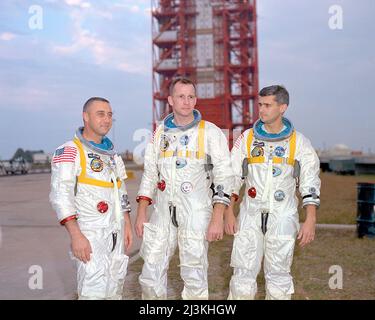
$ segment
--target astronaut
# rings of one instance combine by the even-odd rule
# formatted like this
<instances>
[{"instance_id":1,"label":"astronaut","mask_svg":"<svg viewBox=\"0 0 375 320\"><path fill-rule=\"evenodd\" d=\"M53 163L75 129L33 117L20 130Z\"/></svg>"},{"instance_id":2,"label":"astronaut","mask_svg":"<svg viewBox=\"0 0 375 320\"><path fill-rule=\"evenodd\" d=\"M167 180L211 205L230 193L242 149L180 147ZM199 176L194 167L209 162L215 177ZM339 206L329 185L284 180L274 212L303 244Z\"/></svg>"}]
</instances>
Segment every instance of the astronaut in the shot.
<instances>
[{"instance_id":1,"label":"astronaut","mask_svg":"<svg viewBox=\"0 0 375 320\"><path fill-rule=\"evenodd\" d=\"M199 111L194 109L197 99L195 95L195 84L186 78L176 78L171 85L168 100L173 110L156 129L153 139L146 148L145 157L144 172L137 199L139 203L135 229L137 235L143 238L140 254L144 260L142 272L139 278L143 299L167 299L167 272L170 260L177 246L179 247L180 273L184 283L182 299L208 299L207 258L208 242L222 239L224 230L223 219L224 208L230 203L230 191L232 187L232 173L230 163L230 155L226 138L220 129L210 122L202 120ZM154 203L153 211L148 221L147 206Z\"/></svg>"},{"instance_id":2,"label":"astronaut","mask_svg":"<svg viewBox=\"0 0 375 320\"><path fill-rule=\"evenodd\" d=\"M96 97L92 97L86 102L83 109L83 116L84 126L78 129L73 140L65 143L55 151L52 161L52 169L50 201L56 213L60 224L65 226L71 238L71 257L76 263L77 269L78 299L122 299L123 285L127 270L128 258L124 249L128 252L132 243L132 234L129 214L131 210L124 181L127 177L124 164L120 156L116 154L113 144L106 136L112 125L112 109L107 99Z\"/></svg>"},{"instance_id":3,"label":"astronaut","mask_svg":"<svg viewBox=\"0 0 375 320\"><path fill-rule=\"evenodd\" d=\"M234 270L230 283L229 299L254 299L257 289L256 279L261 267L263 256L266 287L266 299L288 300L295 291L290 273L296 236L302 247L314 240L315 233L316 209L320 204L319 160L309 140L300 133L295 130L291 122L283 116L289 103L289 94L284 87L276 85L264 88L260 91L259 104L259 119L252 128L245 131L237 140L231 152L231 159L234 176L233 191L230 205L225 212L225 230L227 234L234 234L231 264ZM303 200L303 206L306 210L306 219L301 229L299 223L298 208L297 186ZM233 212L233 207L239 196L240 189L245 182L245 190L237 222Z\"/></svg>"}]
</instances>

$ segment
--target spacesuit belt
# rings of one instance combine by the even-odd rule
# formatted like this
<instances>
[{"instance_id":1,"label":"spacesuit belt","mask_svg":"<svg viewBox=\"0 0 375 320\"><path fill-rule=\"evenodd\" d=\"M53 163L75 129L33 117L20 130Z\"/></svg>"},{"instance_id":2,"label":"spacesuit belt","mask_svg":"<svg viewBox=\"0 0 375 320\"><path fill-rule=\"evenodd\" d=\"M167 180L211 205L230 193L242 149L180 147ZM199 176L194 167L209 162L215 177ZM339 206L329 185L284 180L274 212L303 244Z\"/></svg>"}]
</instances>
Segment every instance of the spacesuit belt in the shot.
<instances>
[{"instance_id":1,"label":"spacesuit belt","mask_svg":"<svg viewBox=\"0 0 375 320\"><path fill-rule=\"evenodd\" d=\"M90 178L86 177L79 176L77 181L79 182L77 183L92 185L100 187L109 188L114 188L114 183ZM120 188L122 184L122 182L121 180L117 180L117 188Z\"/></svg>"},{"instance_id":2,"label":"spacesuit belt","mask_svg":"<svg viewBox=\"0 0 375 320\"><path fill-rule=\"evenodd\" d=\"M273 157L273 161L272 159L273 164L287 164L293 166L294 166L294 159L290 158ZM265 162L265 158L264 156L261 156L257 157L251 157L247 158L248 164L260 164Z\"/></svg>"},{"instance_id":3,"label":"spacesuit belt","mask_svg":"<svg viewBox=\"0 0 375 320\"><path fill-rule=\"evenodd\" d=\"M197 151L189 151L191 150L181 151L181 150L177 152L175 151L164 151L160 152L160 157L163 158L167 158L171 157L176 156L180 158L188 158L195 159L193 158L200 159L204 157L205 157L205 153L202 154Z\"/></svg>"}]
</instances>

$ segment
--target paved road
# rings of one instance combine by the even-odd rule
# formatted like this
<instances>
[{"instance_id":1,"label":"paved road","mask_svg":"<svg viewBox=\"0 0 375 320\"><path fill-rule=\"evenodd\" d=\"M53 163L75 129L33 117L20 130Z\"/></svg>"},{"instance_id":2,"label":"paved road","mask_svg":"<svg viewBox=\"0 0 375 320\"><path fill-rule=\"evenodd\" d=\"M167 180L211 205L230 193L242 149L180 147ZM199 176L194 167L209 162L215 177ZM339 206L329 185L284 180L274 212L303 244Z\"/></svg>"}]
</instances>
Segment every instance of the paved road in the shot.
<instances>
[{"instance_id":1,"label":"paved road","mask_svg":"<svg viewBox=\"0 0 375 320\"><path fill-rule=\"evenodd\" d=\"M66 230L58 224L56 217L48 201L50 174L40 174L9 176L0 177L0 299L75 299L75 268L68 255L70 243ZM135 171L135 179L128 181L127 186L133 208L136 209L135 200L136 195L142 171ZM139 239L135 239L131 256L138 251L140 243ZM42 289L35 288L36 279L42 273ZM134 212L131 219L135 218Z\"/></svg>"}]
</instances>

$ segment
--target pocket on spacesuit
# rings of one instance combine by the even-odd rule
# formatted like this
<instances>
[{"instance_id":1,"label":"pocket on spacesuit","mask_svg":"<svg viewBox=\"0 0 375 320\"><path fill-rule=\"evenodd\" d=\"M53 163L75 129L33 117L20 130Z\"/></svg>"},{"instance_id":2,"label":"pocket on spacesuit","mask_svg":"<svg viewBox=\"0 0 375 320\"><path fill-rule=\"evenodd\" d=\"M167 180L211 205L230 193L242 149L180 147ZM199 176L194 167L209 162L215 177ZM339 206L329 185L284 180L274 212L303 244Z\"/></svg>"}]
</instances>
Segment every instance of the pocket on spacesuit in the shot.
<instances>
[{"instance_id":1,"label":"pocket on spacesuit","mask_svg":"<svg viewBox=\"0 0 375 320\"><path fill-rule=\"evenodd\" d=\"M180 266L191 267L198 267L203 268L204 265L207 264L207 258L205 252L205 243L204 234L201 232L188 231L184 231L179 233L178 241L179 245Z\"/></svg>"},{"instance_id":2,"label":"pocket on spacesuit","mask_svg":"<svg viewBox=\"0 0 375 320\"><path fill-rule=\"evenodd\" d=\"M110 274L112 278L114 281L123 282L126 276L129 257L125 254L121 254L111 259Z\"/></svg>"},{"instance_id":3,"label":"pocket on spacesuit","mask_svg":"<svg viewBox=\"0 0 375 320\"><path fill-rule=\"evenodd\" d=\"M144 228L143 239L140 250L140 256L148 263L152 264L156 264L162 261L166 254L167 245L166 247L167 234L165 231L163 234L163 230L155 225L150 223L144 223Z\"/></svg>"},{"instance_id":4,"label":"pocket on spacesuit","mask_svg":"<svg viewBox=\"0 0 375 320\"><path fill-rule=\"evenodd\" d=\"M86 297L95 297L99 299L105 298L106 284L104 275L106 274L106 269L105 264L102 258L92 254L89 262L86 263L80 262L78 264L77 278L78 282L78 295Z\"/></svg>"},{"instance_id":5,"label":"pocket on spacesuit","mask_svg":"<svg viewBox=\"0 0 375 320\"><path fill-rule=\"evenodd\" d=\"M277 235L268 238L267 243L266 258L272 266L272 269L278 272L289 272L292 264L295 242L295 237L290 235Z\"/></svg>"},{"instance_id":6,"label":"pocket on spacesuit","mask_svg":"<svg viewBox=\"0 0 375 320\"><path fill-rule=\"evenodd\" d=\"M247 230L240 230L234 235L234 239L230 265L235 268L254 269L256 261L256 238L254 232Z\"/></svg>"}]
</instances>

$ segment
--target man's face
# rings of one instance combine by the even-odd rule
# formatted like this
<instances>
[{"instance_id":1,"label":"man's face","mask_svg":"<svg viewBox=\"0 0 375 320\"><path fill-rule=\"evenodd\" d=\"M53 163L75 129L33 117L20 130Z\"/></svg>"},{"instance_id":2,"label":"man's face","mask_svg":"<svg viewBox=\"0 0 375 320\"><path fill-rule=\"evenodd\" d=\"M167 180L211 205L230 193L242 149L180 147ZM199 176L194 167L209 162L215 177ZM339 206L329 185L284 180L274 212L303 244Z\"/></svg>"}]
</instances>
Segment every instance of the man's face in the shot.
<instances>
[{"instance_id":1,"label":"man's face","mask_svg":"<svg viewBox=\"0 0 375 320\"><path fill-rule=\"evenodd\" d=\"M271 96L263 96L265 97L260 96L259 99L259 116L262 122L263 122L267 124L271 124L280 119L287 108L287 104L278 104L275 100L275 96L273 95Z\"/></svg>"},{"instance_id":2,"label":"man's face","mask_svg":"<svg viewBox=\"0 0 375 320\"><path fill-rule=\"evenodd\" d=\"M192 115L195 106L197 101L194 86L190 84L176 83L173 90L172 96L168 96L168 102L172 107L174 113L180 116L184 117Z\"/></svg>"},{"instance_id":3,"label":"man's face","mask_svg":"<svg viewBox=\"0 0 375 320\"><path fill-rule=\"evenodd\" d=\"M84 120L85 122L85 126L89 127L95 134L102 136L106 135L112 127L112 115L113 115L111 107L109 103L99 101L92 102L87 111L83 113Z\"/></svg>"}]
</instances>

